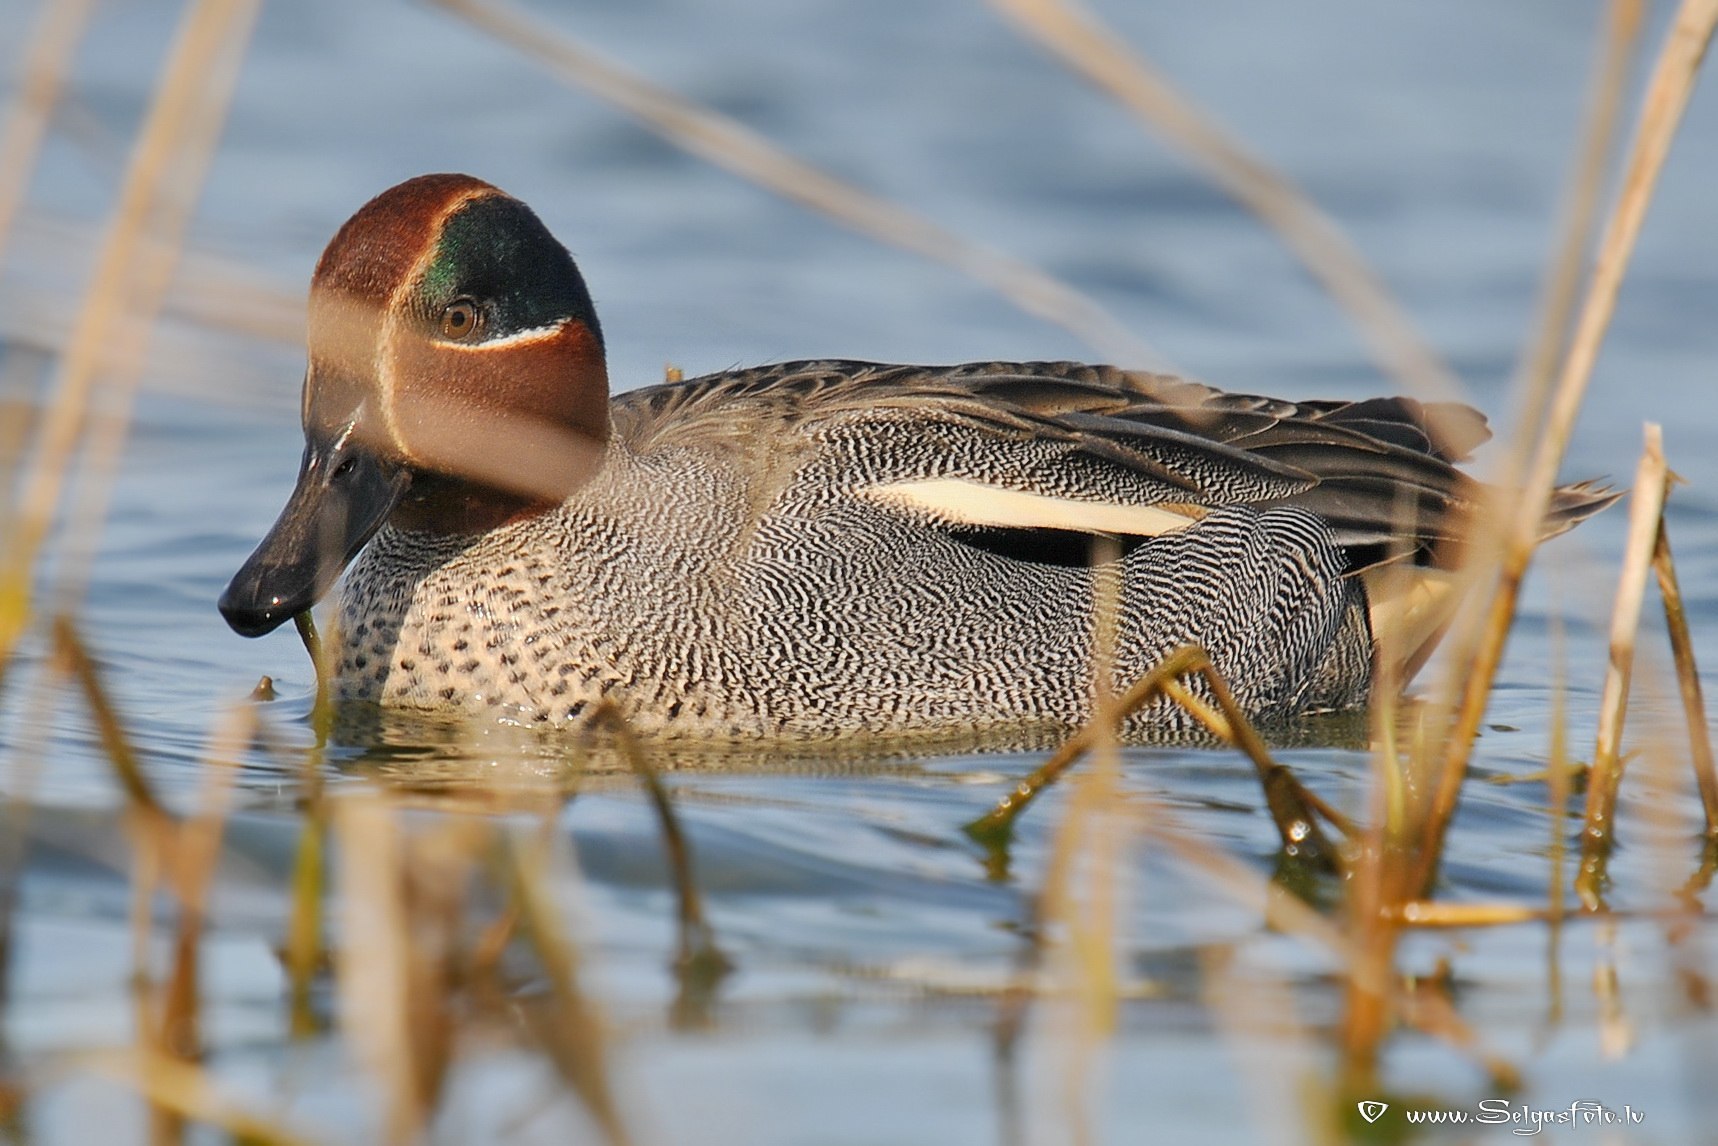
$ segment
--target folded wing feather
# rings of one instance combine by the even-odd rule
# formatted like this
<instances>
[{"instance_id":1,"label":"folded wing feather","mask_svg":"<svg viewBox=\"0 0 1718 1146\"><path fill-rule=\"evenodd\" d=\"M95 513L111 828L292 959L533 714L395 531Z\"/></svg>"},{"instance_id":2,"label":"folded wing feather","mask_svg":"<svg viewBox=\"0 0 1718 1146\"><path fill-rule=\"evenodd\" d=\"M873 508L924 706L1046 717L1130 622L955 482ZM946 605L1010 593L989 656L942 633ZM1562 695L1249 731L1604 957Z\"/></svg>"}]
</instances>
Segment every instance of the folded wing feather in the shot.
<instances>
[{"instance_id":1,"label":"folded wing feather","mask_svg":"<svg viewBox=\"0 0 1718 1146\"><path fill-rule=\"evenodd\" d=\"M830 361L789 363L635 391L616 399L616 427L634 439L726 438L742 433L750 415L864 462L839 472L853 495L938 523L965 541L985 532L1102 533L1146 539L1187 528L1216 505L1300 506L1327 520L1367 592L1374 634L1411 675L1447 624L1458 595L1451 575L1483 487L1454 466L1490 436L1482 415L1466 406L1399 399L1299 402L1227 393L1171 376L1068 363L977 363L935 368ZM1583 484L1560 488L1544 532L1560 532L1616 500L1608 490ZM1045 544L1043 553L1081 553L1083 548Z\"/></svg>"}]
</instances>

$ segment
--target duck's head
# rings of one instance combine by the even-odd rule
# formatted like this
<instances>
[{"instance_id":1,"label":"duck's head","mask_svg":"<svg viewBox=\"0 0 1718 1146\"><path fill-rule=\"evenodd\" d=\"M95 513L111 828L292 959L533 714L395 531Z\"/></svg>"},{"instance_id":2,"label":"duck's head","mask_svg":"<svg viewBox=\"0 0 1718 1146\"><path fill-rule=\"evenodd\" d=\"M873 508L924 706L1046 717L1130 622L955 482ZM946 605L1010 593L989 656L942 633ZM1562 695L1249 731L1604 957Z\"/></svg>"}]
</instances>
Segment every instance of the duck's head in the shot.
<instances>
[{"instance_id":1,"label":"duck's head","mask_svg":"<svg viewBox=\"0 0 1718 1146\"><path fill-rule=\"evenodd\" d=\"M464 175L427 175L400 184L367 203L335 234L316 267L311 286L302 418L306 443L295 489L274 526L222 594L218 607L233 629L246 636L263 635L318 601L382 524L446 533L475 533L559 504L598 468L609 430L606 373L601 332L583 279L569 254L524 204L482 181Z\"/></svg>"}]
</instances>

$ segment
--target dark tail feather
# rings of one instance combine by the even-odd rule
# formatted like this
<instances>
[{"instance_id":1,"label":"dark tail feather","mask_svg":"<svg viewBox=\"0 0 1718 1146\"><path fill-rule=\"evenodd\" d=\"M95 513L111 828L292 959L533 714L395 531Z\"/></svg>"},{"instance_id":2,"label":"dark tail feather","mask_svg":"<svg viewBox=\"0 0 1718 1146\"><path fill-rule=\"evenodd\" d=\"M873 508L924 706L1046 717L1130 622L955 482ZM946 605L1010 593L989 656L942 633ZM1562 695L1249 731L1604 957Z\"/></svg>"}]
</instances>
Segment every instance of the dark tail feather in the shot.
<instances>
[{"instance_id":1,"label":"dark tail feather","mask_svg":"<svg viewBox=\"0 0 1718 1146\"><path fill-rule=\"evenodd\" d=\"M1560 535L1620 500L1626 491L1614 490L1598 481L1588 480L1556 488L1553 492L1550 505L1541 524L1540 541Z\"/></svg>"}]
</instances>

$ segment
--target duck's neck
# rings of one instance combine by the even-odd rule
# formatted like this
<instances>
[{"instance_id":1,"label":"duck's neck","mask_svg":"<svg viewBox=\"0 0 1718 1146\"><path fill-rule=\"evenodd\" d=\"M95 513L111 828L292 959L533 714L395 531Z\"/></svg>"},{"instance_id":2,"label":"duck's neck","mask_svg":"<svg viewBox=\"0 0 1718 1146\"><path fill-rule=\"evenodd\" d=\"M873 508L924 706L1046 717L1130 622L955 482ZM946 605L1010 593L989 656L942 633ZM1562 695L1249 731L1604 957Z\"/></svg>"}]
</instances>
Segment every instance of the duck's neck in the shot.
<instances>
[{"instance_id":1,"label":"duck's neck","mask_svg":"<svg viewBox=\"0 0 1718 1146\"><path fill-rule=\"evenodd\" d=\"M501 490L463 479L430 473L414 474L410 488L391 513L387 524L402 531L450 536L474 536L551 511L559 504Z\"/></svg>"}]
</instances>

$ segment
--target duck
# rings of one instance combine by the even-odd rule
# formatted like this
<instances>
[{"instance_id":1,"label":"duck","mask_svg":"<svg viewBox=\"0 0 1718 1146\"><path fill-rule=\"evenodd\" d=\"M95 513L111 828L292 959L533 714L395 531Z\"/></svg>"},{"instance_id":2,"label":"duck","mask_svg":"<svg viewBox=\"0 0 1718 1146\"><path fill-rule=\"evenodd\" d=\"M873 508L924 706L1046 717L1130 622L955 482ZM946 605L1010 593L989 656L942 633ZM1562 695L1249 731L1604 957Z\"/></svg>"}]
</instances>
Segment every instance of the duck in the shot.
<instances>
[{"instance_id":1,"label":"duck","mask_svg":"<svg viewBox=\"0 0 1718 1146\"><path fill-rule=\"evenodd\" d=\"M1466 405L1395 399L1297 401L1230 393L1169 374L1068 362L975 362L937 367L826 359L743 368L610 393L602 329L576 261L525 203L470 175L413 177L373 198L337 230L310 282L301 467L284 510L218 600L236 633L260 637L334 593L328 661L337 702L488 717L535 726L578 727L613 711L640 734L734 741L1073 728L1091 719L1100 685L1121 689L1179 646L1200 646L1250 718L1267 723L1363 706L1376 680L1410 677L1434 647L1459 595L1454 571L1486 487L1457 467L1490 436L1483 416ZM1558 488L1541 531L1548 538L1598 512L1619 495L1586 481ZM1186 711L1161 699L1128 718L1136 732L1185 725Z\"/></svg>"}]
</instances>

